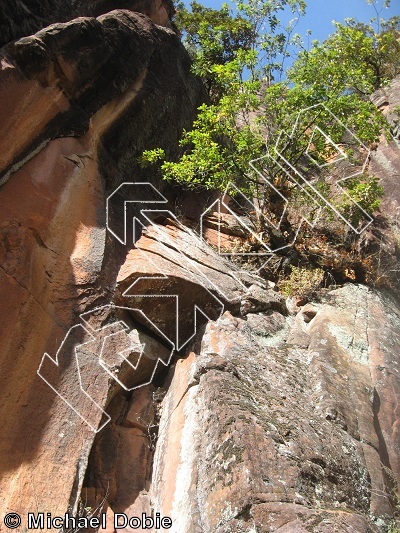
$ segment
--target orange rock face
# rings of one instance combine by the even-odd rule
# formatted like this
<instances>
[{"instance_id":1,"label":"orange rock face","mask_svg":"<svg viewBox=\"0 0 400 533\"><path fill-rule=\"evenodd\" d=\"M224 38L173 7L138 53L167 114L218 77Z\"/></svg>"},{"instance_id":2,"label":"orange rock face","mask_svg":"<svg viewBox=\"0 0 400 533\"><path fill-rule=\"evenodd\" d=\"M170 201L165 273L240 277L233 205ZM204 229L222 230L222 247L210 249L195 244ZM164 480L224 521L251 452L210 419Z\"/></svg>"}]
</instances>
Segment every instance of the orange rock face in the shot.
<instances>
[{"instance_id":1,"label":"orange rock face","mask_svg":"<svg viewBox=\"0 0 400 533\"><path fill-rule=\"evenodd\" d=\"M379 296L361 286L350 286L330 293L324 302L302 311L296 318L283 319L280 328L273 327L269 317L249 314L243 319L227 313L216 322L208 325L197 351L176 365L169 390L163 404L152 484L152 492L155 508L173 519L175 531L195 531L199 526L204 531L309 531L328 532L353 528L359 531L380 531L379 522L374 525L374 517L390 517L393 511L393 479L399 479L397 404L400 383L396 373L389 376L384 369L397 367L399 340L393 329L400 319L398 307L390 298Z\"/></svg>"},{"instance_id":2,"label":"orange rock face","mask_svg":"<svg viewBox=\"0 0 400 533\"><path fill-rule=\"evenodd\" d=\"M129 166L129 159L149 141L137 135L137 122L159 123L159 96L153 93L167 86L168 71L181 71L181 76L169 78L181 88L171 93L169 112L163 115L166 121L176 121L177 129L189 124L202 95L201 85L191 76L188 58L177 37L168 31L158 28L143 15L119 11L94 19L79 19L11 44L1 52L0 90L1 94L0 114L4 128L1 138L0 187L0 318L2 322L0 346L1 387L3 396L0 409L0 459L2 501L1 513L17 509L22 516L39 505L44 511L56 514L77 510L89 455L95 435L90 428L37 374L43 355L55 356L69 329L82 321L79 314L110 302L119 269L124 260L126 249L107 237L105 202L120 163ZM79 377L73 350L59 360L59 368L48 359L45 368L50 383L74 404L82 402L82 408L95 425L100 423L101 410L86 400L80 386L85 386L103 409L117 393L119 388L110 389L110 377L88 351L84 375ZM125 146L118 143L119 134L107 135L122 120L128 120L132 126L124 128ZM127 443L143 439L141 429L125 428L117 432L129 435ZM180 90L191 93L186 106L181 104ZM166 55L168 59L152 64L152 54ZM159 81L146 90L147 75ZM166 350L154 340L152 347L160 354Z\"/></svg>"},{"instance_id":3,"label":"orange rock face","mask_svg":"<svg viewBox=\"0 0 400 533\"><path fill-rule=\"evenodd\" d=\"M87 2L96 13L45 29L7 45L0 52L0 118L4 127L0 142L0 487L1 493L0 520L6 512L19 512L25 529L28 511L85 516L106 514L106 533L114 532L113 518L117 512L140 517L142 513L172 517L174 533L289 532L380 531L390 523L396 511L400 473L399 444L399 334L400 314L398 302L391 295L354 284L324 293L320 301L292 307L264 280L231 264L170 214L158 213L135 244L119 240L108 229L124 230L125 202L136 202L129 214L143 220L144 201L121 193L111 205L106 200L124 182L137 184L149 179L161 192L173 194L136 163L139 155L148 147L162 146L172 158L182 130L189 127L205 94L201 82L190 74L190 61L176 34L158 26L168 24L172 7L169 2L123 2ZM394 144L379 149L373 164L393 193L384 199L392 220L397 207ZM12 17L0 23L7 42L49 22L51 1L21 28ZM243 235L228 214L222 213L224 247L230 250ZM211 213L205 222L205 236L214 246L220 221ZM16 0L14 15L26 10L29 0ZM59 8L51 22L69 19Z\"/></svg>"}]
</instances>

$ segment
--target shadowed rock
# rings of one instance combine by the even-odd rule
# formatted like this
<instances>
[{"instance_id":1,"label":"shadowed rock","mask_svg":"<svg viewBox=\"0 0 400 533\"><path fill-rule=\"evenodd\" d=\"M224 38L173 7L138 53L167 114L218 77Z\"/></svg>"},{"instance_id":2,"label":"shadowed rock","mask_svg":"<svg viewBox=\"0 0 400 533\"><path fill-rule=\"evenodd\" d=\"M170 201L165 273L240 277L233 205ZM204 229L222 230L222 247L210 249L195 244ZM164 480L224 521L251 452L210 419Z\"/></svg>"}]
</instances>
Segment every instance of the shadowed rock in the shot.
<instances>
[{"instance_id":1,"label":"shadowed rock","mask_svg":"<svg viewBox=\"0 0 400 533\"><path fill-rule=\"evenodd\" d=\"M16 39L33 34L45 27L56 22L65 22L78 17L96 17L117 9L125 9L147 15L157 24L168 27L175 12L172 0L71 0L67 1L55 0L4 0L0 6L0 47Z\"/></svg>"}]
</instances>

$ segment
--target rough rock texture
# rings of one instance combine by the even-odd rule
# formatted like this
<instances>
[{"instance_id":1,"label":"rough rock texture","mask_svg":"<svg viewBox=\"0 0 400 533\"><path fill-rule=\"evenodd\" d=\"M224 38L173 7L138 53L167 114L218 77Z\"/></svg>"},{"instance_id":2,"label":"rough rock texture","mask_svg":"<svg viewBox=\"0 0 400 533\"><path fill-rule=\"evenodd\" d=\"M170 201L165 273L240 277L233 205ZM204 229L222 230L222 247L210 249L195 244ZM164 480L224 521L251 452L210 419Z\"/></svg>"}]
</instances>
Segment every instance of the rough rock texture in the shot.
<instances>
[{"instance_id":1,"label":"rough rock texture","mask_svg":"<svg viewBox=\"0 0 400 533\"><path fill-rule=\"evenodd\" d=\"M392 139L388 139L383 135L375 150L372 151L369 167L369 172L380 179L383 186L384 194L380 208L381 214L378 229L375 233L381 251L380 255L381 259L378 269L380 278L388 280L394 294L400 299L400 190L399 186L400 178L400 147L399 134L400 116L398 110L400 103L400 75L384 88L378 91L372 96L371 100L384 114L391 125Z\"/></svg>"},{"instance_id":2,"label":"rough rock texture","mask_svg":"<svg viewBox=\"0 0 400 533\"><path fill-rule=\"evenodd\" d=\"M3 131L13 133L4 135L1 140L0 183L4 183L8 177L41 150L54 153L54 139L66 138L59 149L73 168L91 165L94 158L99 162L103 176L110 188L141 173L136 160L145 147L160 145L170 149L173 139L177 139L185 126L192 120L196 109L204 95L201 83L190 75L190 61L177 36L172 32L155 27L146 16L123 11L115 11L97 18L78 19L65 24L59 24L10 45L1 53L0 85L2 102L1 113ZM73 139L79 137L78 146L71 147Z\"/></svg>"},{"instance_id":3,"label":"rough rock texture","mask_svg":"<svg viewBox=\"0 0 400 533\"><path fill-rule=\"evenodd\" d=\"M326 294L322 300L294 310L266 281L244 272L222 258L156 203L166 188L139 168L136 161L143 149L161 146L173 157L177 138L189 126L204 95L202 84L190 74L190 61L175 33L152 24L147 16L120 9L107 14L109 3L86 2L100 12L49 27L4 47L0 53L0 116L5 134L0 139L0 390L0 461L1 517L7 512L43 511L60 515L68 511L79 514L107 512L107 533L113 533L113 513L136 515L158 511L173 518L175 533L380 531L393 518L399 475L399 306L389 295L351 284ZM6 41L63 18L83 3L16 1ZM132 238L147 220L142 208L152 209L153 222L133 247ZM395 152L391 166L381 166L382 178L395 187ZM150 178L157 189L138 190L137 183ZM225 216L227 242L238 233ZM215 239L215 219L205 225ZM106 198L119 186L123 186L107 205ZM33 15L16 20L28 8Z\"/></svg>"},{"instance_id":4,"label":"rough rock texture","mask_svg":"<svg viewBox=\"0 0 400 533\"><path fill-rule=\"evenodd\" d=\"M133 162L142 149L152 142L170 145L178 138L183 127L188 127L203 96L202 86L190 73L190 61L176 35L153 24L147 17L125 11L115 11L97 19L87 18L53 26L32 37L23 39L2 50L0 81L1 100L0 113L4 133L1 137L2 184L0 190L0 318L1 322L0 359L2 400L0 408L0 438L2 510L20 510L21 514L38 507L53 513L76 509L94 433L36 374L44 352L54 357L69 328L82 323L79 314L110 302L120 266L125 260L126 248L107 235L105 198L117 183L140 179ZM82 410L96 427L102 413L81 394L72 345L63 351L59 371L49 359L44 370L51 384L74 402L82 402ZM86 365L83 384L102 407L118 392L109 388L110 376L99 366L97 347L80 351L81 364ZM93 327L106 326L113 314L93 318ZM122 360L108 361L110 371L125 366ZM82 326L75 341L91 340ZM163 354L166 348L163 344L154 354ZM139 330L130 322L132 334Z\"/></svg>"},{"instance_id":5,"label":"rough rock texture","mask_svg":"<svg viewBox=\"0 0 400 533\"><path fill-rule=\"evenodd\" d=\"M127 9L131 11L143 13L151 18L156 24L168 26L175 11L171 0L70 0L66 1L54 0L3 0L0 6L0 47L13 40L33 34L45 27L56 22L65 22L77 17L98 16L116 9Z\"/></svg>"},{"instance_id":6,"label":"rough rock texture","mask_svg":"<svg viewBox=\"0 0 400 533\"><path fill-rule=\"evenodd\" d=\"M196 350L175 365L171 384L163 404L152 484L152 494L156 509L174 519L173 531L235 532L266 531L293 532L380 531L371 518L393 513L395 481L400 476L398 405L400 381L398 372L400 341L398 333L399 309L390 298L376 294L361 286L348 286L328 294L324 303L304 307L297 316L286 319L276 311L237 318L228 312L216 322L209 324Z\"/></svg>"},{"instance_id":7,"label":"rough rock texture","mask_svg":"<svg viewBox=\"0 0 400 533\"><path fill-rule=\"evenodd\" d=\"M400 193L398 185L400 174L400 160L398 154L399 148L400 128L400 115L396 110L400 105L400 75L386 87L378 91L372 96L371 100L385 115L392 127L393 141L389 142L384 138L376 150L372 155L371 171L376 175L382 179L385 185L384 192L385 194L381 212L388 213L395 219L400 205Z\"/></svg>"},{"instance_id":8,"label":"rough rock texture","mask_svg":"<svg viewBox=\"0 0 400 533\"><path fill-rule=\"evenodd\" d=\"M236 220L233 215L225 213L217 213L213 212L203 219L203 236L211 246L215 247L222 252L230 252L236 248L240 249L244 244L248 235L246 231Z\"/></svg>"},{"instance_id":9,"label":"rough rock texture","mask_svg":"<svg viewBox=\"0 0 400 533\"><path fill-rule=\"evenodd\" d=\"M153 225L137 243L136 249L130 251L118 275L116 301L120 304L129 300L131 307L137 307L141 312L131 313L138 322L143 322L142 313L154 323L179 349L183 347L206 319L215 320L225 308L238 312L245 288L257 281L263 285L263 282L244 272L238 271L236 267L217 256L210 247L206 246L189 230L175 225L173 220L167 221L165 226ZM171 316L177 316L177 321L171 320ZM195 305L201 312L196 312Z\"/></svg>"}]
</instances>

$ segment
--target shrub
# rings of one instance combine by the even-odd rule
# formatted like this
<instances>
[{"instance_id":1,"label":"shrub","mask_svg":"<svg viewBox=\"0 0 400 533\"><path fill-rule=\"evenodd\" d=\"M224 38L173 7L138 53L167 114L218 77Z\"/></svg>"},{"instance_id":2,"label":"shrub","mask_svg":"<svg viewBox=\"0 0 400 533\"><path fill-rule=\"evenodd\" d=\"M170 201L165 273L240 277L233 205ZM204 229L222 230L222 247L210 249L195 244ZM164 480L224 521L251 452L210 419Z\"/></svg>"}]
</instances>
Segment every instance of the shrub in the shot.
<instances>
[{"instance_id":1,"label":"shrub","mask_svg":"<svg viewBox=\"0 0 400 533\"><path fill-rule=\"evenodd\" d=\"M292 267L291 273L287 279L281 281L279 285L283 294L288 297L293 297L310 300L317 294L318 290L322 287L325 274L321 268L310 269L299 267Z\"/></svg>"},{"instance_id":2,"label":"shrub","mask_svg":"<svg viewBox=\"0 0 400 533\"><path fill-rule=\"evenodd\" d=\"M379 209L382 197L383 197L383 189L377 177L373 176L366 177L364 176L360 179L355 178L345 183L346 190L350 198L354 201L367 213L371 214ZM345 214L354 227L358 225L362 216L362 212L358 209L354 209L354 204L344 199L342 204Z\"/></svg>"}]
</instances>

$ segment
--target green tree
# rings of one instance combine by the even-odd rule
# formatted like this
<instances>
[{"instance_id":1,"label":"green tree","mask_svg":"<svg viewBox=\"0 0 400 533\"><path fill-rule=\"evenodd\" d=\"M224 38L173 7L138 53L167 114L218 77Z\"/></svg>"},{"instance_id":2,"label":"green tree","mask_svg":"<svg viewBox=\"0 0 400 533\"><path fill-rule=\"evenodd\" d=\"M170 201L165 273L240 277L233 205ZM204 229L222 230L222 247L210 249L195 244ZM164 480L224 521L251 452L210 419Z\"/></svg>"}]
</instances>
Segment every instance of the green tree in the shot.
<instances>
[{"instance_id":1,"label":"green tree","mask_svg":"<svg viewBox=\"0 0 400 533\"><path fill-rule=\"evenodd\" d=\"M245 192L258 185L256 177L251 175L248 164L252 158L262 155L265 148L262 132L253 119L261 104L260 92L267 73L269 78L281 69L288 44L291 38L296 18L285 28L281 28L277 13L286 8L300 16L305 10L305 0L250 0L238 3L235 15L226 3L218 10L206 8L197 2L192 2L190 11L180 4L177 11L176 24L183 34L185 43L194 61L192 70L203 79L209 92L210 102L200 107L198 116L191 131L185 131L181 140L182 156L178 162L163 161L164 154L157 148L144 152L142 159L143 164L159 162L164 179L184 183L189 187L225 188L229 182L233 182Z\"/></svg>"},{"instance_id":2,"label":"green tree","mask_svg":"<svg viewBox=\"0 0 400 533\"><path fill-rule=\"evenodd\" d=\"M371 93L383 86L393 77L400 74L400 42L399 21L396 17L387 21L379 20L379 34L374 29L374 20L369 24L359 24L351 18L344 23L335 23L335 33L322 43L314 41L310 50L301 50L297 59L287 73L287 80L271 85L265 92L265 114L262 120L269 146L274 146L281 131L290 131L294 120L299 110L322 103L341 121L332 121L332 115L322 110L319 115L319 123L323 125L322 129L328 133L333 142L345 148L348 155L355 151L354 138L346 134L346 127L354 132L359 140L367 146L378 140L383 131L390 131L383 114L369 101ZM378 208L383 192L375 179L364 176L343 183L350 197L354 200L366 211L371 213ZM285 148L285 158L294 165L309 163L303 156L308 145L307 130L312 131L311 124L303 123L299 129L299 138L293 138ZM328 161L330 155L324 137L313 138L315 151ZM341 198L343 209L356 225L361 212L352 211L346 197ZM272 166L269 169L269 179L277 181L282 173L281 168ZM364 154L359 151L354 153L354 162ZM311 168L303 168L305 175Z\"/></svg>"},{"instance_id":3,"label":"green tree","mask_svg":"<svg viewBox=\"0 0 400 533\"><path fill-rule=\"evenodd\" d=\"M360 24L349 18L344 24L335 22L335 33L323 43L314 40L311 50L302 50L297 59L287 73L287 80L271 86L265 93L266 115L265 124L269 138L273 140L275 131L286 127L293 118L293 113L308 106L325 103L335 115L345 122L348 127L352 129L363 142L371 143L378 138L386 123L382 115L369 101L370 95L400 73L400 42L399 21L397 17L386 22L381 22L379 34L375 33L372 25Z\"/></svg>"},{"instance_id":4,"label":"green tree","mask_svg":"<svg viewBox=\"0 0 400 533\"><path fill-rule=\"evenodd\" d=\"M259 0L237 1L235 8L235 15L227 3L223 4L220 10L204 7L195 0L190 3L191 8L187 9L181 1L177 7L176 24L183 34L185 44L194 60L194 71L212 85L214 65L222 66L236 60L239 52L243 56L243 52L251 52L242 64L245 74L245 78L261 79L267 76L272 79L283 72L284 60L289 55L288 48L294 37L294 30L299 19L305 12L305 0ZM277 14L288 10L293 14L292 20L283 28Z\"/></svg>"},{"instance_id":5,"label":"green tree","mask_svg":"<svg viewBox=\"0 0 400 533\"><path fill-rule=\"evenodd\" d=\"M383 129L387 127L384 117L369 101L369 95L399 72L399 22L397 17L386 22L379 20L379 31L374 30L373 23L364 25L350 19L343 23L335 23L335 33L323 43L314 41L310 50L305 50L294 30L298 18L305 10L305 1L285 0L250 0L246 3L238 2L235 15L225 3L220 10L209 9L193 1L191 11L181 6L178 10L177 23L184 35L184 40L194 60L193 70L206 81L211 101L201 106L191 131L185 131L181 140L182 156L178 161L165 161L163 153L156 149L143 153L143 164L158 162L164 179L184 183L189 187L224 188L231 181L243 191L255 194L261 189L258 174L249 169L249 161L265 154L265 137L270 147L274 146L281 132L289 130L298 111L322 102L342 121L343 127L331 122L331 114L322 112L319 117L335 143L346 143L345 127L352 129L363 143L369 144L378 139ZM288 160L297 163L307 148L307 136L301 135L285 147ZM279 81L289 47L296 42L300 51L285 80ZM281 25L277 14L286 8L296 15L285 29ZM280 183L281 168L270 165L270 180ZM316 149L324 158L324 140L320 139ZM304 124L300 130L304 132L312 125Z\"/></svg>"},{"instance_id":6,"label":"green tree","mask_svg":"<svg viewBox=\"0 0 400 533\"><path fill-rule=\"evenodd\" d=\"M187 9L182 2L178 4L175 22L183 35L185 44L193 60L193 71L203 78L212 102L216 102L224 94L226 87L219 75L223 66L233 62L237 63L237 56L252 49L255 38L254 28L250 20L240 15L232 16L231 10L227 4L223 4L220 10L205 7L194 0L191 4L191 10Z\"/></svg>"}]
</instances>

